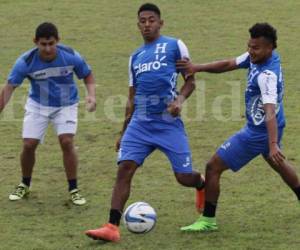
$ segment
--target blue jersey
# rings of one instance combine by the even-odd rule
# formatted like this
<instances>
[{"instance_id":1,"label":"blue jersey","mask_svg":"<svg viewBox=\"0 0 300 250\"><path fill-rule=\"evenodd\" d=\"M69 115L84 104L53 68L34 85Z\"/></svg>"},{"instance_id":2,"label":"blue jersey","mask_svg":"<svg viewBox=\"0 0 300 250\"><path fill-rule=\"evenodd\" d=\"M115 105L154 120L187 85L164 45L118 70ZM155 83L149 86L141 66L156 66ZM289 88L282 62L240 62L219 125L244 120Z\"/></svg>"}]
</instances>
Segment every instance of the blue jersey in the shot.
<instances>
[{"instance_id":1,"label":"blue jersey","mask_svg":"<svg viewBox=\"0 0 300 250\"><path fill-rule=\"evenodd\" d=\"M18 58L8 78L8 83L17 86L21 85L24 79L28 78L31 84L31 88L29 94L30 98L41 105L55 107L68 106L77 103L79 99L77 87L73 77L73 72L75 72L76 76L80 79L87 77L91 72L91 70L79 53L68 47L61 45L57 45L57 54L55 59L49 62L42 60L39 55L38 47L28 51Z\"/></svg>"},{"instance_id":2,"label":"blue jersey","mask_svg":"<svg viewBox=\"0 0 300 250\"><path fill-rule=\"evenodd\" d=\"M166 112L167 104L174 100L177 95L176 88L178 72L176 69L176 60L183 58L189 58L188 50L182 41L174 38L163 36L161 36L153 42L142 46L135 51L131 56L129 62L129 85L134 87L136 91L134 103L135 105L135 114L143 115L152 114L160 114Z\"/></svg>"},{"instance_id":3,"label":"blue jersey","mask_svg":"<svg viewBox=\"0 0 300 250\"><path fill-rule=\"evenodd\" d=\"M283 102L284 84L279 55L274 50L271 57L263 64L255 64L251 63L249 53L246 53L236 58L236 64L241 68L248 68L247 87L245 93L245 95L247 126L256 130L265 132L267 131L265 121L265 113L263 107L264 104L269 103L276 105L276 115L278 128L283 128L285 125L285 119L283 107Z\"/></svg>"}]
</instances>

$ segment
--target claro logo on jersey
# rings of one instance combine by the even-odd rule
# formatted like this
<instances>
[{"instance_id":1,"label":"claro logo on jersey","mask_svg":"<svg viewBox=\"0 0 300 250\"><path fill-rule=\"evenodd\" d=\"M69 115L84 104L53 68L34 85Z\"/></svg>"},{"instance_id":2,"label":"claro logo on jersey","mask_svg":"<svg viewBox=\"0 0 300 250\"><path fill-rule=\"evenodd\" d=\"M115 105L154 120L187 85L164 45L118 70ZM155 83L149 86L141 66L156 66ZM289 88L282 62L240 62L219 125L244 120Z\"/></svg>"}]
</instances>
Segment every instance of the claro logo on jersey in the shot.
<instances>
[{"instance_id":1,"label":"claro logo on jersey","mask_svg":"<svg viewBox=\"0 0 300 250\"><path fill-rule=\"evenodd\" d=\"M167 63L163 61L166 59L166 55L160 55L166 53L166 49L167 43L159 43L157 44L156 45L156 49L154 53L155 55L155 60L147 63L140 63L134 67L136 74L137 77L140 73L151 71L154 70L154 71L158 70L162 67L166 67L167 65Z\"/></svg>"}]
</instances>

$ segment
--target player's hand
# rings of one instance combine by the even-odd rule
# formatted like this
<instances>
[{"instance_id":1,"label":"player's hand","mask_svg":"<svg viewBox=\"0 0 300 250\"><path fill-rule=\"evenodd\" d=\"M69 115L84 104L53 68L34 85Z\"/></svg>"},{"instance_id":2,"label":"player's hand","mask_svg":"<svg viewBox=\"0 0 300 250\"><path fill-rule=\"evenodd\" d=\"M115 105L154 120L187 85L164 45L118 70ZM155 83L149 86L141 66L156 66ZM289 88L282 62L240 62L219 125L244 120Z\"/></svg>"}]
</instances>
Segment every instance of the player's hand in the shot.
<instances>
[{"instance_id":1,"label":"player's hand","mask_svg":"<svg viewBox=\"0 0 300 250\"><path fill-rule=\"evenodd\" d=\"M96 101L95 97L91 96L87 96L85 100L86 102L86 108L88 112L94 112L96 109Z\"/></svg>"},{"instance_id":2,"label":"player's hand","mask_svg":"<svg viewBox=\"0 0 300 250\"><path fill-rule=\"evenodd\" d=\"M176 99L168 105L167 110L173 117L179 116L181 112L182 108L182 104L179 100L178 98Z\"/></svg>"},{"instance_id":3,"label":"player's hand","mask_svg":"<svg viewBox=\"0 0 300 250\"><path fill-rule=\"evenodd\" d=\"M118 152L120 148L121 141L122 137L122 135L120 135L116 142L115 147L115 151Z\"/></svg>"},{"instance_id":4,"label":"player's hand","mask_svg":"<svg viewBox=\"0 0 300 250\"><path fill-rule=\"evenodd\" d=\"M181 71L182 71L185 76L185 78L189 78L187 77L194 75L196 72L195 65L193 64L192 63L189 59L183 58L185 59L177 60L176 64L176 68Z\"/></svg>"},{"instance_id":5,"label":"player's hand","mask_svg":"<svg viewBox=\"0 0 300 250\"><path fill-rule=\"evenodd\" d=\"M282 163L285 159L285 157L281 151L277 143L273 143L271 147L270 148L269 157L275 164L279 166L283 164Z\"/></svg>"}]
</instances>

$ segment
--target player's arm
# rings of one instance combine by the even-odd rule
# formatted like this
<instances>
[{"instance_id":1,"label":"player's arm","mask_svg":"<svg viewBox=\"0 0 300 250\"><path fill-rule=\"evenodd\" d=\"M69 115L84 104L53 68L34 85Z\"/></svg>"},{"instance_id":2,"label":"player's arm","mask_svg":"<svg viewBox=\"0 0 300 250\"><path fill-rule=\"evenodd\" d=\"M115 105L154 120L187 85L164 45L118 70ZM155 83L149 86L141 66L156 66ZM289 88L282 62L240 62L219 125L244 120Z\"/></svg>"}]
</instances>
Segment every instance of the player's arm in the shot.
<instances>
[{"instance_id":1,"label":"player's arm","mask_svg":"<svg viewBox=\"0 0 300 250\"><path fill-rule=\"evenodd\" d=\"M118 151L120 147L121 140L126 129L131 119L135 109L134 100L136 92L134 85L136 82L135 74L133 70L132 63L132 61L133 59L131 55L129 58L128 68L129 86L128 97L125 110L125 117L122 128L120 134L119 138L117 140L115 150Z\"/></svg>"},{"instance_id":2,"label":"player's arm","mask_svg":"<svg viewBox=\"0 0 300 250\"><path fill-rule=\"evenodd\" d=\"M130 86L129 89L128 97L125 110L125 117L122 128L120 133L120 137L118 139L116 143L116 151L118 151L120 147L120 143L123 135L131 119L134 112L134 104L135 88L132 86Z\"/></svg>"},{"instance_id":3,"label":"player's arm","mask_svg":"<svg viewBox=\"0 0 300 250\"><path fill-rule=\"evenodd\" d=\"M170 114L175 117L179 115L182 109L182 105L185 100L191 95L195 88L195 79L193 74L189 75L187 75L185 71L181 71L184 80L184 84L180 90L179 94L175 100L169 104L167 109ZM177 43L180 56L180 57L182 61L185 57L188 61L190 57L188 49L184 43L180 40L178 40Z\"/></svg>"},{"instance_id":4,"label":"player's arm","mask_svg":"<svg viewBox=\"0 0 300 250\"><path fill-rule=\"evenodd\" d=\"M187 77L184 75L183 74L184 82L185 80L184 84L180 90L179 94L175 100L168 105L168 112L174 117L179 115L182 109L182 106L185 100L191 95L195 88L195 80L194 75L191 75Z\"/></svg>"},{"instance_id":5,"label":"player's arm","mask_svg":"<svg viewBox=\"0 0 300 250\"><path fill-rule=\"evenodd\" d=\"M261 73L258 77L258 82L261 92L263 102L263 106L265 113L265 122L267 129L268 134L269 152L269 157L276 165L280 165L281 162L284 161L285 157L281 151L278 144L278 127L276 115L277 91L277 76L271 71Z\"/></svg>"},{"instance_id":6,"label":"player's arm","mask_svg":"<svg viewBox=\"0 0 300 250\"><path fill-rule=\"evenodd\" d=\"M277 165L282 165L280 164L283 160L284 162L285 157L281 151L278 145L278 135L277 122L275 108L275 104L264 104L265 117L265 121L268 133L269 141L269 158Z\"/></svg>"},{"instance_id":7,"label":"player's arm","mask_svg":"<svg viewBox=\"0 0 300 250\"><path fill-rule=\"evenodd\" d=\"M7 83L1 90L0 95L0 113L2 112L6 105L9 101L16 87L17 86L15 86L11 84Z\"/></svg>"},{"instance_id":8,"label":"player's arm","mask_svg":"<svg viewBox=\"0 0 300 250\"><path fill-rule=\"evenodd\" d=\"M219 73L227 72L230 71L234 70L238 68L238 66L236 62L236 59L230 59L222 60L204 64L193 64L190 60L186 59L182 59L177 61L176 66L178 70L184 71L186 76L189 76L194 74L198 72Z\"/></svg>"},{"instance_id":9,"label":"player's arm","mask_svg":"<svg viewBox=\"0 0 300 250\"><path fill-rule=\"evenodd\" d=\"M14 91L17 87L21 85L27 74L27 69L25 61L21 58L18 58L15 63L8 77L7 82L1 90L0 95L0 113L1 113L9 101Z\"/></svg>"},{"instance_id":10,"label":"player's arm","mask_svg":"<svg viewBox=\"0 0 300 250\"><path fill-rule=\"evenodd\" d=\"M125 117L122 128L121 133L121 137L123 135L130 121L134 111L134 104L135 88L133 87L129 87L128 97L125 110Z\"/></svg>"},{"instance_id":11,"label":"player's arm","mask_svg":"<svg viewBox=\"0 0 300 250\"><path fill-rule=\"evenodd\" d=\"M83 80L85 84L87 91L88 95L86 97L86 106L88 111L91 112L95 111L96 109L96 89L95 80L93 75L92 72L90 74L86 76Z\"/></svg>"},{"instance_id":12,"label":"player's arm","mask_svg":"<svg viewBox=\"0 0 300 250\"><path fill-rule=\"evenodd\" d=\"M177 61L176 65L178 70L180 70L185 73L186 76L192 75L198 72L219 73L227 72L230 71L241 68L248 68L250 64L250 57L248 52L247 52L235 58L217 61L209 63L201 64L193 64L190 60L184 59Z\"/></svg>"},{"instance_id":13,"label":"player's arm","mask_svg":"<svg viewBox=\"0 0 300 250\"><path fill-rule=\"evenodd\" d=\"M80 54L79 52L75 51L74 52L73 61L74 67L74 71L78 79L83 79L84 82L87 90L87 95L85 99L86 105L86 109L90 112L92 112L96 110L96 88L94 76L93 76L91 68Z\"/></svg>"}]
</instances>

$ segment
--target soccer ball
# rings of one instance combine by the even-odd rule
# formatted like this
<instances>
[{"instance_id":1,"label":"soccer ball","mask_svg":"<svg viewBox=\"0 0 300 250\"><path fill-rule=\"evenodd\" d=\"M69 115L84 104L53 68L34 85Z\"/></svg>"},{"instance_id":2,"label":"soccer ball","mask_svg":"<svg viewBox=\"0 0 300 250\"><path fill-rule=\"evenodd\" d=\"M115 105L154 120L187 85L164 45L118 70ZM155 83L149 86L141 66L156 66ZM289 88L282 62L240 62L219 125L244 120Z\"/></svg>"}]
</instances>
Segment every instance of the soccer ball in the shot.
<instances>
[{"instance_id":1,"label":"soccer ball","mask_svg":"<svg viewBox=\"0 0 300 250\"><path fill-rule=\"evenodd\" d=\"M155 211L148 203L144 202L136 202L127 207L127 208L124 213L123 219L126 226L126 227L130 232L139 234L146 233L152 230L154 227L156 223L156 213Z\"/></svg>"}]
</instances>

